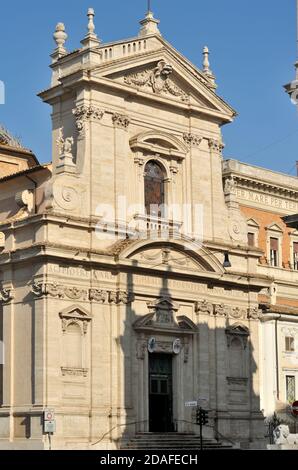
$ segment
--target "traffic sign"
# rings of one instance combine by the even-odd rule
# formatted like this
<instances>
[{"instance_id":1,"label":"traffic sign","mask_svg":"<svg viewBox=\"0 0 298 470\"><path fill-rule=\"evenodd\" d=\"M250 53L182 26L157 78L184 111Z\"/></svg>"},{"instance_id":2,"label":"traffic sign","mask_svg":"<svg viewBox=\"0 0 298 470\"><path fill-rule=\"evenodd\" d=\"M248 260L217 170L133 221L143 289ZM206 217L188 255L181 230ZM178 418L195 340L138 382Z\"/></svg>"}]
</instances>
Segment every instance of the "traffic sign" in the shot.
<instances>
[{"instance_id":1,"label":"traffic sign","mask_svg":"<svg viewBox=\"0 0 298 470\"><path fill-rule=\"evenodd\" d=\"M295 416L298 416L298 401L295 401L292 405L292 411Z\"/></svg>"},{"instance_id":2,"label":"traffic sign","mask_svg":"<svg viewBox=\"0 0 298 470\"><path fill-rule=\"evenodd\" d=\"M55 417L55 415L54 410L50 409L45 409L44 412L44 421L54 421Z\"/></svg>"}]
</instances>

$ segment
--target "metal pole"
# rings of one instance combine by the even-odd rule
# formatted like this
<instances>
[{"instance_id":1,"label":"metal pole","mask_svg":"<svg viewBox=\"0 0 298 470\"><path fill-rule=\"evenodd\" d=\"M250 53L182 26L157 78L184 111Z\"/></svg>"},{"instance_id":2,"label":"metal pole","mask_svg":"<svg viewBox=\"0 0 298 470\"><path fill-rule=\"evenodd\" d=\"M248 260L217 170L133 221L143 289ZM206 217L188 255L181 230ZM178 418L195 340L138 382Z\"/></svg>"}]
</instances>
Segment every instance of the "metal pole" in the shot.
<instances>
[{"instance_id":1,"label":"metal pole","mask_svg":"<svg viewBox=\"0 0 298 470\"><path fill-rule=\"evenodd\" d=\"M203 427L202 422L202 414L201 412L202 408L200 408L200 449L202 452L203 448L203 443L202 428Z\"/></svg>"}]
</instances>

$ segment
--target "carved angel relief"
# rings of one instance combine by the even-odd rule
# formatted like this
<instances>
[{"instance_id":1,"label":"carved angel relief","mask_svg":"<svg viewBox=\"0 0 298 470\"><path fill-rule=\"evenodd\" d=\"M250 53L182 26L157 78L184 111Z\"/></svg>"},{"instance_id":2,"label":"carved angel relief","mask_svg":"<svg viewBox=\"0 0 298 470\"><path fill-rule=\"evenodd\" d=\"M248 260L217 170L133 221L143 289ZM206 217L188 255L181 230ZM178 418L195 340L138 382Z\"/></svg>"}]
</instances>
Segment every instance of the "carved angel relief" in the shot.
<instances>
[{"instance_id":1,"label":"carved angel relief","mask_svg":"<svg viewBox=\"0 0 298 470\"><path fill-rule=\"evenodd\" d=\"M178 86L169 77L173 74L173 69L171 65L166 63L165 60L161 60L154 69L146 70L141 72L128 75L124 77L124 82L128 85L134 85L138 87L143 87L150 88L154 93L159 94L169 94L174 96L178 98L184 102L189 102L189 96Z\"/></svg>"}]
</instances>

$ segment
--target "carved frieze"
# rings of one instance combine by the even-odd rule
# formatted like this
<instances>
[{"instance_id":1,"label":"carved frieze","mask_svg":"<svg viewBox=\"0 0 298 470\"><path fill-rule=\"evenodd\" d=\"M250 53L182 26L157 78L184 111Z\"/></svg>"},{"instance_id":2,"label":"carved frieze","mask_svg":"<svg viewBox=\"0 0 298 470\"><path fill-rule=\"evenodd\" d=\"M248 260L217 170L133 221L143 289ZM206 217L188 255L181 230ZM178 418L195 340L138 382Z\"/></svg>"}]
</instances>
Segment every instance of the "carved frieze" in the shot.
<instances>
[{"instance_id":1,"label":"carved frieze","mask_svg":"<svg viewBox=\"0 0 298 470\"><path fill-rule=\"evenodd\" d=\"M201 314L206 314L210 315L213 313L214 309L213 304L205 300L201 302L196 302L195 307L195 312L198 314L203 313Z\"/></svg>"},{"instance_id":2,"label":"carved frieze","mask_svg":"<svg viewBox=\"0 0 298 470\"><path fill-rule=\"evenodd\" d=\"M189 102L189 95L182 90L173 80L169 78L173 72L173 67L165 61L161 60L155 68L142 71L142 72L130 74L124 77L124 82L128 85L133 85L140 88L144 87L156 94L162 94L175 96L184 102Z\"/></svg>"},{"instance_id":3,"label":"carved frieze","mask_svg":"<svg viewBox=\"0 0 298 470\"><path fill-rule=\"evenodd\" d=\"M128 304L132 302L132 295L129 293L125 291L109 291L108 299L110 303L117 304Z\"/></svg>"},{"instance_id":4,"label":"carved frieze","mask_svg":"<svg viewBox=\"0 0 298 470\"><path fill-rule=\"evenodd\" d=\"M154 345L154 353L159 353L174 354L179 355L183 351L185 356L183 357L184 363L187 363L189 358L189 343L187 339L182 341L180 338L163 340L156 339L155 338ZM148 349L148 342L151 340L146 338L144 339L142 338L137 341L136 346L136 357L140 360L144 360L146 353ZM179 344L179 348L177 347Z\"/></svg>"},{"instance_id":5,"label":"carved frieze","mask_svg":"<svg viewBox=\"0 0 298 470\"><path fill-rule=\"evenodd\" d=\"M92 301L100 302L101 303L105 303L108 297L108 292L100 289L90 289L89 294L89 299Z\"/></svg>"},{"instance_id":6,"label":"carved frieze","mask_svg":"<svg viewBox=\"0 0 298 470\"><path fill-rule=\"evenodd\" d=\"M227 317L230 311L229 307L223 304L218 304L220 305L215 305L214 312L215 315L218 316L222 316Z\"/></svg>"},{"instance_id":7,"label":"carved frieze","mask_svg":"<svg viewBox=\"0 0 298 470\"><path fill-rule=\"evenodd\" d=\"M222 316L233 319L253 319L257 320L261 317L262 311L255 307L247 309L242 307L236 307L223 304L218 304L214 305L206 300L202 301L195 302L195 312L198 314L203 314L210 315L214 314L216 316Z\"/></svg>"},{"instance_id":8,"label":"carved frieze","mask_svg":"<svg viewBox=\"0 0 298 470\"><path fill-rule=\"evenodd\" d=\"M88 300L105 304L103 303L125 304L130 304L133 300L133 296L130 292L120 290L114 291L93 288L89 289L82 288L75 286L69 286L56 283L52 283L34 282L31 287L31 292L37 297L41 297L45 295L55 298L78 300Z\"/></svg>"},{"instance_id":9,"label":"carved frieze","mask_svg":"<svg viewBox=\"0 0 298 470\"><path fill-rule=\"evenodd\" d=\"M50 297L57 298L63 298L61 299L67 298L73 300L87 300L87 289L81 289L75 286L67 286L56 283L50 283L34 282L31 288L32 293L38 297L45 295L49 295Z\"/></svg>"},{"instance_id":10,"label":"carved frieze","mask_svg":"<svg viewBox=\"0 0 298 470\"><path fill-rule=\"evenodd\" d=\"M125 115L120 114L118 113L114 113L112 116L112 120L115 127L124 128L122 129L127 129L130 123L130 119Z\"/></svg>"},{"instance_id":11,"label":"carved frieze","mask_svg":"<svg viewBox=\"0 0 298 470\"><path fill-rule=\"evenodd\" d=\"M257 307L253 307L255 308L249 308L247 313L247 317L248 319L252 319L256 320L260 318L262 314L262 310L261 310Z\"/></svg>"},{"instance_id":12,"label":"carved frieze","mask_svg":"<svg viewBox=\"0 0 298 470\"><path fill-rule=\"evenodd\" d=\"M239 319L246 318L246 313L245 309L242 309L238 307L234 308L231 308L229 313L232 318Z\"/></svg>"}]
</instances>

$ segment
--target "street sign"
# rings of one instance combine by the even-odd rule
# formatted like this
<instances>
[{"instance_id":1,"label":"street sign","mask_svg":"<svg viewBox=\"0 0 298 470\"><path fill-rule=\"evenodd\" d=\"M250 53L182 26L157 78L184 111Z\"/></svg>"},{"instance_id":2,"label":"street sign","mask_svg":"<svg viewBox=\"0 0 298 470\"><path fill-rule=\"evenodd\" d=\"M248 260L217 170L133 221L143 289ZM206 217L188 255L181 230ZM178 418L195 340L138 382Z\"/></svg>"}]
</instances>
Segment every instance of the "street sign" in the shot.
<instances>
[{"instance_id":1,"label":"street sign","mask_svg":"<svg viewBox=\"0 0 298 470\"><path fill-rule=\"evenodd\" d=\"M292 411L295 416L298 416L298 401L295 401L292 405Z\"/></svg>"},{"instance_id":2,"label":"street sign","mask_svg":"<svg viewBox=\"0 0 298 470\"><path fill-rule=\"evenodd\" d=\"M185 407L197 407L198 405L197 401L188 401L190 402L185 402Z\"/></svg>"},{"instance_id":3,"label":"street sign","mask_svg":"<svg viewBox=\"0 0 298 470\"><path fill-rule=\"evenodd\" d=\"M46 433L50 433L52 434L56 432L56 421L45 421L44 424L44 432Z\"/></svg>"}]
</instances>

